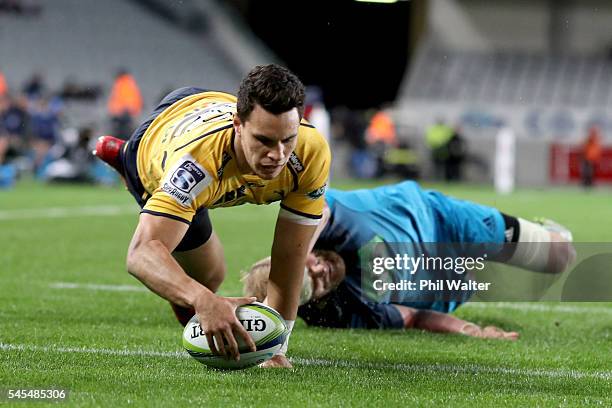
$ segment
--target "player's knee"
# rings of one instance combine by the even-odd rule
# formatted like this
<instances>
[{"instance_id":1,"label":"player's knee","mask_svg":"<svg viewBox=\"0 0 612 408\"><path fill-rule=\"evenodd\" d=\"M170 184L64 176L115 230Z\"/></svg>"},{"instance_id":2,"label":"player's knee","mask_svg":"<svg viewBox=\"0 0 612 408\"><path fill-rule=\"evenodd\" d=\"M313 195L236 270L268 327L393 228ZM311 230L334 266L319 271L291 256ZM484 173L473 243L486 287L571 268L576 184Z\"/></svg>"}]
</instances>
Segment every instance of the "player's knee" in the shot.
<instances>
[{"instance_id":1,"label":"player's knee","mask_svg":"<svg viewBox=\"0 0 612 408\"><path fill-rule=\"evenodd\" d=\"M216 292L219 287L224 280L226 275L226 267L224 263L222 265L218 265L207 273L206 283L205 283L208 288L213 291Z\"/></svg>"},{"instance_id":2,"label":"player's knee","mask_svg":"<svg viewBox=\"0 0 612 408\"><path fill-rule=\"evenodd\" d=\"M186 265L185 262L179 262L187 274L192 278L208 288L210 291L216 292L224 280L226 273L226 267L224 262L220 262L212 265Z\"/></svg>"},{"instance_id":3,"label":"player's knee","mask_svg":"<svg viewBox=\"0 0 612 408\"><path fill-rule=\"evenodd\" d=\"M184 327L195 314L195 310L193 308L183 307L171 302L169 302L177 320Z\"/></svg>"}]
</instances>

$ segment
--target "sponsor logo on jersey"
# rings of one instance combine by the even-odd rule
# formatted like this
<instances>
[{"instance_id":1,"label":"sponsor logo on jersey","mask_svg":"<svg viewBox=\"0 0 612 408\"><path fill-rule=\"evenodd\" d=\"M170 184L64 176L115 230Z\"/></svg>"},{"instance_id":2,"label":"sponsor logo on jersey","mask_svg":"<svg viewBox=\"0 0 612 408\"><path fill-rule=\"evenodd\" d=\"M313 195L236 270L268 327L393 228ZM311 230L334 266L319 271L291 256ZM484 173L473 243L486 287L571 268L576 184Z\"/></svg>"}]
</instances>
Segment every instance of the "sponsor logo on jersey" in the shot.
<instances>
[{"instance_id":1,"label":"sponsor logo on jersey","mask_svg":"<svg viewBox=\"0 0 612 408\"><path fill-rule=\"evenodd\" d=\"M266 201L267 204L274 203L272 202L280 201L284 200L285 196L285 191L281 190L276 190L273 192L276 196L277 194L277 197L273 197L267 200Z\"/></svg>"},{"instance_id":2,"label":"sponsor logo on jersey","mask_svg":"<svg viewBox=\"0 0 612 408\"><path fill-rule=\"evenodd\" d=\"M292 152L291 154L288 162L295 172L298 173L302 172L304 170L304 166L303 164L295 153L296 152Z\"/></svg>"},{"instance_id":3,"label":"sponsor logo on jersey","mask_svg":"<svg viewBox=\"0 0 612 408\"><path fill-rule=\"evenodd\" d=\"M234 205L238 205L243 203L246 199L246 185L242 185L236 189L230 191L226 193L216 201L213 203L213 207L227 205L231 203Z\"/></svg>"},{"instance_id":4,"label":"sponsor logo on jersey","mask_svg":"<svg viewBox=\"0 0 612 408\"><path fill-rule=\"evenodd\" d=\"M489 215L482 220L484 224L485 224L487 228L492 229L494 225L494 220Z\"/></svg>"},{"instance_id":5,"label":"sponsor logo on jersey","mask_svg":"<svg viewBox=\"0 0 612 408\"><path fill-rule=\"evenodd\" d=\"M308 198L312 199L310 200L315 200L323 196L326 190L326 184L323 185L323 186L306 194Z\"/></svg>"},{"instance_id":6,"label":"sponsor logo on jersey","mask_svg":"<svg viewBox=\"0 0 612 408\"><path fill-rule=\"evenodd\" d=\"M226 152L223 152L222 160L220 168L217 171L217 176L219 180L222 178L224 171L225 168L228 163L231 159L232 158L231 155Z\"/></svg>"},{"instance_id":7,"label":"sponsor logo on jersey","mask_svg":"<svg viewBox=\"0 0 612 408\"><path fill-rule=\"evenodd\" d=\"M184 161L179 167L172 175L170 181L172 185L176 187L183 192L188 193L201 181L206 177L203 171L199 170L194 162L188 161Z\"/></svg>"},{"instance_id":8,"label":"sponsor logo on jersey","mask_svg":"<svg viewBox=\"0 0 612 408\"><path fill-rule=\"evenodd\" d=\"M172 197L179 203L183 205L186 205L191 202L191 195L182 193L167 183L163 183L162 190Z\"/></svg>"},{"instance_id":9,"label":"sponsor logo on jersey","mask_svg":"<svg viewBox=\"0 0 612 408\"><path fill-rule=\"evenodd\" d=\"M187 154L178 161L167 174L166 178L162 185L162 190L175 199L180 204L184 206L189 206L194 198L207 186L211 183L212 178L203 167L199 165L195 159L191 155Z\"/></svg>"},{"instance_id":10,"label":"sponsor logo on jersey","mask_svg":"<svg viewBox=\"0 0 612 408\"><path fill-rule=\"evenodd\" d=\"M510 227L504 231L505 241L506 242L512 242L512 239L514 235L514 227Z\"/></svg>"}]
</instances>

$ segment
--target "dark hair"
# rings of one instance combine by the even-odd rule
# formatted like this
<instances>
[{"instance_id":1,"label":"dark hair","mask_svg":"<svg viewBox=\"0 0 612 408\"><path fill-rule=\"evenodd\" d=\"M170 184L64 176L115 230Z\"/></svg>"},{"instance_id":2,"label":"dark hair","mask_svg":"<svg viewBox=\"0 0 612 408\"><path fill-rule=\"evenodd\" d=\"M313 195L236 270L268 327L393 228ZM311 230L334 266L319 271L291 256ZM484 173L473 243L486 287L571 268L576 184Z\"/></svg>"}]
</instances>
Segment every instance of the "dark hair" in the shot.
<instances>
[{"instance_id":1,"label":"dark hair","mask_svg":"<svg viewBox=\"0 0 612 408\"><path fill-rule=\"evenodd\" d=\"M302 118L304 109L305 91L304 86L297 76L286 68L275 64L257 66L252 69L241 82L238 92L237 109L237 114L241 121L245 122L257 103L267 111L274 114L278 114L286 112L297 107L299 117Z\"/></svg>"}]
</instances>

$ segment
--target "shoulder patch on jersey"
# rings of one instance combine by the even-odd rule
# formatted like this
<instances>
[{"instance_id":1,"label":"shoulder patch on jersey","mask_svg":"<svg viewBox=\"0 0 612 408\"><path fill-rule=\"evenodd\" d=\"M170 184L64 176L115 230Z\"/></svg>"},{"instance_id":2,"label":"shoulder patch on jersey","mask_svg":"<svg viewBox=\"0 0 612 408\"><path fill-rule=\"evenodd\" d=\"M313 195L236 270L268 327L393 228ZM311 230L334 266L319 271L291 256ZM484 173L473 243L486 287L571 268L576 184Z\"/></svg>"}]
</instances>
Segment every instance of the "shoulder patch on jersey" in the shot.
<instances>
[{"instance_id":1,"label":"shoulder patch on jersey","mask_svg":"<svg viewBox=\"0 0 612 408\"><path fill-rule=\"evenodd\" d=\"M327 185L325 183L323 186L306 194L308 198L312 199L310 200L315 200L323 196L326 190Z\"/></svg>"},{"instance_id":2,"label":"shoulder patch on jersey","mask_svg":"<svg viewBox=\"0 0 612 408\"><path fill-rule=\"evenodd\" d=\"M212 182L212 178L204 168L189 154L187 154L177 161L177 162L168 172L162 185L162 190L172 197L180 204L185 207L190 206L193 200L199 194Z\"/></svg>"},{"instance_id":3,"label":"shoulder patch on jersey","mask_svg":"<svg viewBox=\"0 0 612 408\"><path fill-rule=\"evenodd\" d=\"M296 152L292 152L291 154L288 162L295 172L298 173L302 172L304 170L304 166L300 159L299 158L295 153Z\"/></svg>"}]
</instances>

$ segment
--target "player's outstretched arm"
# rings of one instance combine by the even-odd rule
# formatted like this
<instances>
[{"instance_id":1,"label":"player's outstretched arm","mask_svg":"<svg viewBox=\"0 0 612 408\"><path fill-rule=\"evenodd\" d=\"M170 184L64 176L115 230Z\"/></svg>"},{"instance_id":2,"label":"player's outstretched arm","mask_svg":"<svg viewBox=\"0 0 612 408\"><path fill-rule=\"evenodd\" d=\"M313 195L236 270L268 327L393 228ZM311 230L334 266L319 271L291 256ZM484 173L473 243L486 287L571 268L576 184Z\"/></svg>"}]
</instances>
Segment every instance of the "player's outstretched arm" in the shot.
<instances>
[{"instance_id":1,"label":"player's outstretched arm","mask_svg":"<svg viewBox=\"0 0 612 408\"><path fill-rule=\"evenodd\" d=\"M251 338L236 317L235 311L238 306L252 302L256 299L251 297L239 298L226 298L218 296L203 285L188 276L171 254L182 238L188 228L187 224L169 218L142 213L129 247L126 261L128 271L154 292L160 296L180 306L193 308L199 317L201 325L206 334L212 351L239 359L238 347L234 334L240 335L254 352L255 346ZM220 349L215 350L213 338Z\"/></svg>"},{"instance_id":2,"label":"player's outstretched arm","mask_svg":"<svg viewBox=\"0 0 612 408\"><path fill-rule=\"evenodd\" d=\"M517 340L520 334L516 332L507 332L494 326L488 326L483 328L473 323L461 319L454 316L430 310L421 310L400 305L393 305L400 313L404 321L404 329L412 328L441 333L457 333L480 338L492 338L510 340Z\"/></svg>"},{"instance_id":3,"label":"player's outstretched arm","mask_svg":"<svg viewBox=\"0 0 612 408\"><path fill-rule=\"evenodd\" d=\"M325 202L324 206L322 216L320 221L311 237L307 253L312 252L316 242L327 224L331 215L331 211Z\"/></svg>"},{"instance_id":4,"label":"player's outstretched arm","mask_svg":"<svg viewBox=\"0 0 612 408\"><path fill-rule=\"evenodd\" d=\"M533 271L546 273L557 274L564 272L574 261L576 257L576 252L572 242L572 236L570 231L559 225L549 220L543 224L534 223L517 217L520 232L514 253L510 259L506 261L509 264Z\"/></svg>"},{"instance_id":5,"label":"player's outstretched arm","mask_svg":"<svg viewBox=\"0 0 612 408\"><path fill-rule=\"evenodd\" d=\"M271 268L267 288L266 303L275 309L292 325L296 318L306 259L311 238L316 228L316 225L304 225L290 218L279 217L276 225L271 260ZM263 367L292 367L284 355L286 348L286 343L283 349L274 360Z\"/></svg>"}]
</instances>

